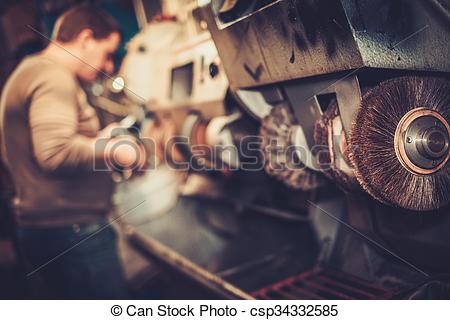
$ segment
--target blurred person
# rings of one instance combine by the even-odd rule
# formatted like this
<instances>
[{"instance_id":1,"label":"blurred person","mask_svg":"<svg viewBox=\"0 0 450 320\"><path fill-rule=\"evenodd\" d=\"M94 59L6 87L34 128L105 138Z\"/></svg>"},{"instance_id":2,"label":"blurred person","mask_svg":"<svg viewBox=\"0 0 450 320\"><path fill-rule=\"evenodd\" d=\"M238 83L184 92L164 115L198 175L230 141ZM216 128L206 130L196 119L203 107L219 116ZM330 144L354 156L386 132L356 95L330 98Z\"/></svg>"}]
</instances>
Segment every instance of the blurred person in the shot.
<instances>
[{"instance_id":1,"label":"blurred person","mask_svg":"<svg viewBox=\"0 0 450 320\"><path fill-rule=\"evenodd\" d=\"M30 266L28 278L40 276L48 289L51 298L75 299L115 299L127 297L123 273L118 256L115 230L108 223L108 216L114 184L109 171L97 171L92 167L95 161L106 162L111 155L111 148L95 149L96 141L107 137L112 141L119 138L110 138L110 133L117 123L101 130L96 112L88 103L80 84L93 82L100 72L110 74L114 70L113 56L120 43L120 34L117 22L106 13L92 5L81 5L68 10L56 22L51 41L44 50L24 59L10 76L2 92L0 110L2 156L11 174L15 187L13 206L17 227L17 240L21 253ZM114 157L124 169L136 161L136 154L130 154L127 148L115 148Z\"/></svg>"}]
</instances>

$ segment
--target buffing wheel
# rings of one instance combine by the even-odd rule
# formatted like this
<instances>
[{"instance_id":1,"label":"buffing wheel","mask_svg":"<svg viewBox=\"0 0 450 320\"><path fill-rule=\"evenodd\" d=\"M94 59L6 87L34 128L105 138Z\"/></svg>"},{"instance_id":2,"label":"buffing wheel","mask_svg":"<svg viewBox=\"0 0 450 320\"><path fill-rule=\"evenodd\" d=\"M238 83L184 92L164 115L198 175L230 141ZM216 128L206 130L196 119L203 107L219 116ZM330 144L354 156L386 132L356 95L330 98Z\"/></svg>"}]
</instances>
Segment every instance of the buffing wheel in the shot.
<instances>
[{"instance_id":1,"label":"buffing wheel","mask_svg":"<svg viewBox=\"0 0 450 320\"><path fill-rule=\"evenodd\" d=\"M312 170L303 165L296 156L295 149L291 147L291 128L297 124L289 107L280 105L272 109L269 115L264 118L261 125L260 134L262 138L261 149L264 155L264 168L268 174L277 178L291 188L309 191L317 188L325 184L325 180L319 173Z\"/></svg>"},{"instance_id":2,"label":"buffing wheel","mask_svg":"<svg viewBox=\"0 0 450 320\"><path fill-rule=\"evenodd\" d=\"M192 169L199 170L209 169L213 168L211 149L206 144L206 132L208 121L203 118L201 114L197 112L193 112L187 116L184 122L181 133L183 137L188 138L188 144L183 144L183 149L184 157L191 160Z\"/></svg>"},{"instance_id":3,"label":"buffing wheel","mask_svg":"<svg viewBox=\"0 0 450 320\"><path fill-rule=\"evenodd\" d=\"M426 211L440 208L449 204L450 192L449 138L450 128L448 124L450 120L450 82L445 79L429 77L403 77L386 81L368 91L363 97L360 108L354 119L350 139L350 157L355 169L357 179L363 188L375 198L384 203L418 211Z\"/></svg>"},{"instance_id":4,"label":"buffing wheel","mask_svg":"<svg viewBox=\"0 0 450 320\"><path fill-rule=\"evenodd\" d=\"M323 146L318 154L318 158L320 166L324 175L338 185L344 192L351 192L359 189L359 185L354 173L354 168L349 164L348 155L348 146L347 141L340 117L337 101L333 99L323 114L321 119L316 122L314 129L314 139L317 146Z\"/></svg>"}]
</instances>

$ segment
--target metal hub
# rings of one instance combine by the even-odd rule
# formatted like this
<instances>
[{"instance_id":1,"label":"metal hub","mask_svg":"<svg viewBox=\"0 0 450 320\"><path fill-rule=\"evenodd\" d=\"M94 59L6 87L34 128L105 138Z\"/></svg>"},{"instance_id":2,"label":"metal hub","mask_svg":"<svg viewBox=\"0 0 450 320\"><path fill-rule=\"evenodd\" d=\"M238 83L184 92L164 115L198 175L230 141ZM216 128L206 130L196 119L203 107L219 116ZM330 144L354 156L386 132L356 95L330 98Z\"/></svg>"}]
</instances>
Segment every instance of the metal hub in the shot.
<instances>
[{"instance_id":1,"label":"metal hub","mask_svg":"<svg viewBox=\"0 0 450 320\"><path fill-rule=\"evenodd\" d=\"M448 123L438 112L424 108L416 108L404 115L397 127L394 140L395 152L402 165L409 171L415 174L431 174L439 170L448 162L450 155L450 128Z\"/></svg>"}]
</instances>

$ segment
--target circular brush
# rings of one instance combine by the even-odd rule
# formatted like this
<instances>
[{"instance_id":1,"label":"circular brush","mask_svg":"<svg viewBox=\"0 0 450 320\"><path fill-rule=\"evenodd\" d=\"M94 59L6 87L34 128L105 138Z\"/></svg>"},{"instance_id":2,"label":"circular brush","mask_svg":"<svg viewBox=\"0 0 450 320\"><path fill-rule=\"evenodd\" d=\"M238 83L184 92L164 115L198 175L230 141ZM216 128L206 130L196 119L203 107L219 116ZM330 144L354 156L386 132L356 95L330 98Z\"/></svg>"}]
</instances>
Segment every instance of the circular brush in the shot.
<instances>
[{"instance_id":1,"label":"circular brush","mask_svg":"<svg viewBox=\"0 0 450 320\"><path fill-rule=\"evenodd\" d=\"M181 135L184 137L188 138L188 144L183 144L183 149L182 147L184 157L193 161L192 165L198 170L202 168L210 169L212 168L210 148L206 144L206 132L208 121L204 119L200 113L196 112L191 112L186 118L183 124Z\"/></svg>"},{"instance_id":2,"label":"circular brush","mask_svg":"<svg viewBox=\"0 0 450 320\"><path fill-rule=\"evenodd\" d=\"M190 140L191 141L190 146L191 152L193 156L193 160L196 160L198 168L210 169L214 169L214 161L212 153L210 148L207 144L207 135L208 121L202 118L200 120L193 129L191 133Z\"/></svg>"},{"instance_id":3,"label":"circular brush","mask_svg":"<svg viewBox=\"0 0 450 320\"><path fill-rule=\"evenodd\" d=\"M449 204L450 190L449 142L450 130L450 82L444 79L428 77L403 77L386 81L368 91L363 97L360 108L354 119L350 140L350 158L355 168L356 176L363 189L375 198L384 203L418 211L434 210Z\"/></svg>"},{"instance_id":4,"label":"circular brush","mask_svg":"<svg viewBox=\"0 0 450 320\"><path fill-rule=\"evenodd\" d=\"M294 148L290 148L291 144L291 129L296 123L293 114L287 106L280 105L272 109L269 115L264 118L261 125L260 134L262 138L261 149L264 155L264 167L267 173L283 182L289 187L305 191L309 191L318 187L324 184L324 179L316 172L308 168L300 162L296 156Z\"/></svg>"},{"instance_id":5,"label":"circular brush","mask_svg":"<svg viewBox=\"0 0 450 320\"><path fill-rule=\"evenodd\" d=\"M359 185L354 173L354 168L349 164L348 155L348 146L346 136L342 124L339 112L337 101L333 99L319 121L317 121L314 128L314 139L317 146L324 146L318 155L319 164L324 175L338 185L343 191L350 192L359 189Z\"/></svg>"}]
</instances>

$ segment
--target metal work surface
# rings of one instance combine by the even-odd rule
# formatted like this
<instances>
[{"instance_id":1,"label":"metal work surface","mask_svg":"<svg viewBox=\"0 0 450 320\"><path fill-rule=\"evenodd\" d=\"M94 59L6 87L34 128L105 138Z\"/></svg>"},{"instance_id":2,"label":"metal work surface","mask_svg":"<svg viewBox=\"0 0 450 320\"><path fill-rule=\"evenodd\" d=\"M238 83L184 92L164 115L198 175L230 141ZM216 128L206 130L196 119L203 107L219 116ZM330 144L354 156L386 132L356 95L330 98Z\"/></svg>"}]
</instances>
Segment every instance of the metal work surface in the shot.
<instances>
[{"instance_id":1,"label":"metal work surface","mask_svg":"<svg viewBox=\"0 0 450 320\"><path fill-rule=\"evenodd\" d=\"M312 221L287 221L249 211L236 212L232 205L194 198L181 197L176 207L168 213L155 220L136 226L130 226L128 231L129 241L138 249L189 279L193 280L220 297L235 299L267 298L282 299L312 299L311 295L325 299L372 299L392 297L430 279L387 249L381 241L371 239L346 226L346 215L338 213L343 203L338 200L320 202L320 206L337 214L334 219L313 205Z\"/></svg>"},{"instance_id":2,"label":"metal work surface","mask_svg":"<svg viewBox=\"0 0 450 320\"><path fill-rule=\"evenodd\" d=\"M255 213L245 212L239 213L233 212L233 207L222 204L216 205L199 200L181 197L175 209L156 220L137 226L131 227L131 238L135 237L134 231L142 238L149 237L174 252L176 256L180 255L200 268L217 276L235 286L245 291L252 291L306 270L312 267L317 257L318 250L314 235L309 225L302 222L285 221ZM186 267L179 263L178 268Z\"/></svg>"}]
</instances>

